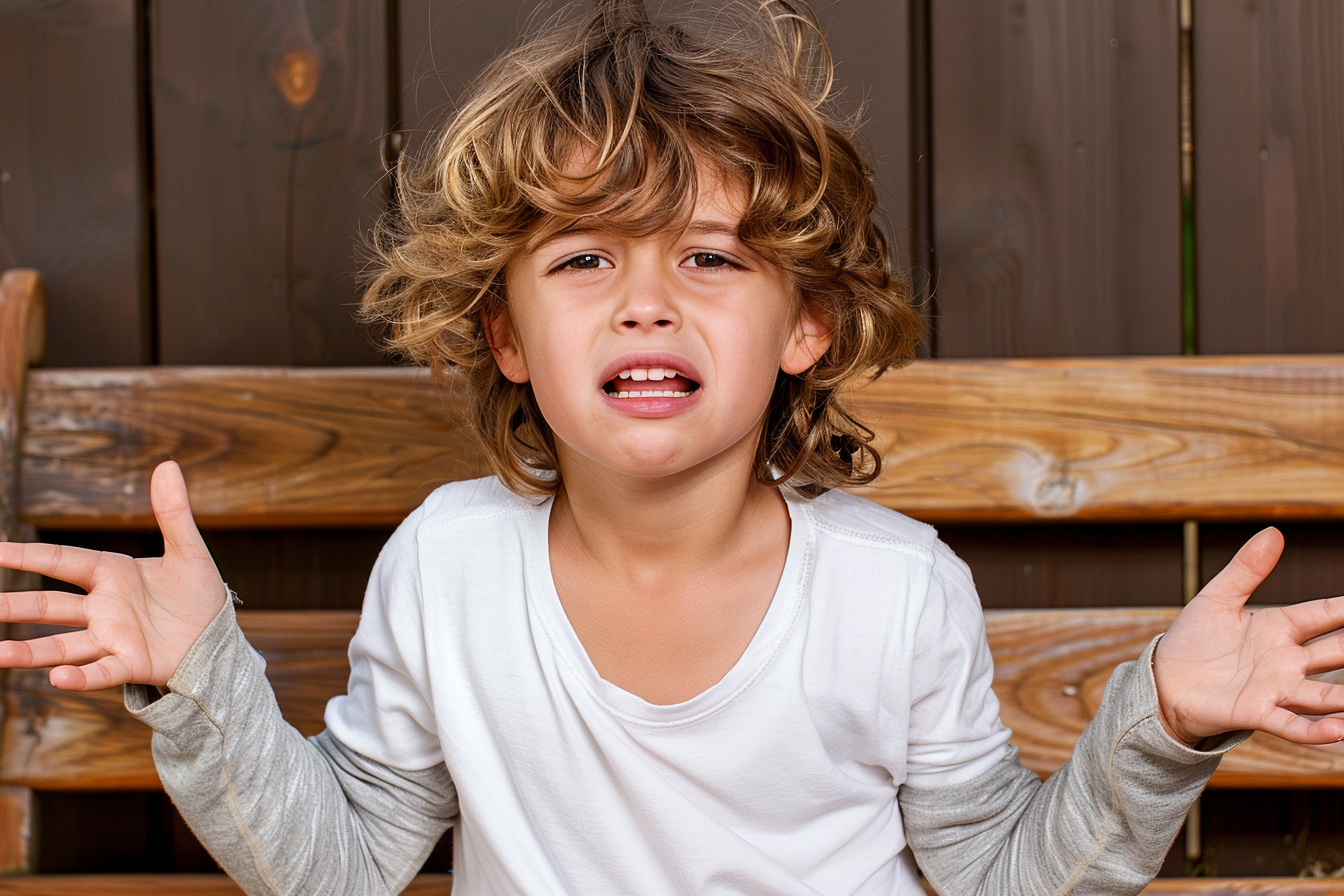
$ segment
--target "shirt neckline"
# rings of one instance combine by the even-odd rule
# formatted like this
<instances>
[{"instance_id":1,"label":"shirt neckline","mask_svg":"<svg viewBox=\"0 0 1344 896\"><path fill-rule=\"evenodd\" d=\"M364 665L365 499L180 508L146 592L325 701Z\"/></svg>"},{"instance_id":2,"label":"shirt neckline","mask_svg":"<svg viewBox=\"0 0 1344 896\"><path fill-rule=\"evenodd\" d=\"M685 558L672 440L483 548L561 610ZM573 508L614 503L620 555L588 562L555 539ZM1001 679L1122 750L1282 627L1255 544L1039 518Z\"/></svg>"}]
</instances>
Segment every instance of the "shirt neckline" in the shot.
<instances>
[{"instance_id":1,"label":"shirt neckline","mask_svg":"<svg viewBox=\"0 0 1344 896\"><path fill-rule=\"evenodd\" d=\"M527 552L528 598L554 650L572 678L609 711L628 722L650 726L673 726L691 724L724 708L758 679L778 651L801 610L813 539L811 520L802 499L787 489L781 489L789 513L790 527L789 543L782 574L766 613L744 652L722 679L689 700L674 704L654 704L600 677L564 611L553 578L549 556L549 517L555 501L550 499L536 506L531 518L530 542L536 550Z\"/></svg>"}]
</instances>

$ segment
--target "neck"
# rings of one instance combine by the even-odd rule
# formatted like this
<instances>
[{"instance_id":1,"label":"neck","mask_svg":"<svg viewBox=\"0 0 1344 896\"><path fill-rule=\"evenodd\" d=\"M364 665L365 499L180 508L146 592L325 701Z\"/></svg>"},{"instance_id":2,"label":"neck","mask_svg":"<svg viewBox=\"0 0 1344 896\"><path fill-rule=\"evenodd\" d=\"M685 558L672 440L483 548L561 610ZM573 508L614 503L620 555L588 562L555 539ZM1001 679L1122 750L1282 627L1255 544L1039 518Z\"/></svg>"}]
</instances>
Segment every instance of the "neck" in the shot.
<instances>
[{"instance_id":1,"label":"neck","mask_svg":"<svg viewBox=\"0 0 1344 896\"><path fill-rule=\"evenodd\" d=\"M732 458L721 455L708 464L667 477L647 478L621 475L580 462L567 464L561 455L562 486L552 513L550 535L595 564L634 580L654 578L685 569L704 569L736 553L788 512L777 489L757 482L753 474L754 442L746 442L751 452L737 451Z\"/></svg>"}]
</instances>

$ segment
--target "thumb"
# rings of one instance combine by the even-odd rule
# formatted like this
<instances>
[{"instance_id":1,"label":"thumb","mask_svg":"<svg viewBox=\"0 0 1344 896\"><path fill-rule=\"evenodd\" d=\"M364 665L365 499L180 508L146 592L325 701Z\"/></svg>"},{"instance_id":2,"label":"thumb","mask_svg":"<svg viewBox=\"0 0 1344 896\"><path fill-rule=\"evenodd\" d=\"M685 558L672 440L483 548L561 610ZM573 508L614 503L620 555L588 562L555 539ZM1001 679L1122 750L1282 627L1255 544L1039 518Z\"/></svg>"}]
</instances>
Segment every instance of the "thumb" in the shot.
<instances>
[{"instance_id":1,"label":"thumb","mask_svg":"<svg viewBox=\"0 0 1344 896\"><path fill-rule=\"evenodd\" d=\"M208 554L191 512L185 483L179 464L167 460L156 467L151 477L150 492L151 505L165 543L165 553L192 558Z\"/></svg>"},{"instance_id":2,"label":"thumb","mask_svg":"<svg viewBox=\"0 0 1344 896\"><path fill-rule=\"evenodd\" d=\"M1277 564L1284 547L1283 535L1276 528L1270 527L1259 532L1244 544L1226 567L1201 590L1200 596L1212 599L1229 607L1240 607L1246 603L1252 593L1267 577Z\"/></svg>"}]
</instances>

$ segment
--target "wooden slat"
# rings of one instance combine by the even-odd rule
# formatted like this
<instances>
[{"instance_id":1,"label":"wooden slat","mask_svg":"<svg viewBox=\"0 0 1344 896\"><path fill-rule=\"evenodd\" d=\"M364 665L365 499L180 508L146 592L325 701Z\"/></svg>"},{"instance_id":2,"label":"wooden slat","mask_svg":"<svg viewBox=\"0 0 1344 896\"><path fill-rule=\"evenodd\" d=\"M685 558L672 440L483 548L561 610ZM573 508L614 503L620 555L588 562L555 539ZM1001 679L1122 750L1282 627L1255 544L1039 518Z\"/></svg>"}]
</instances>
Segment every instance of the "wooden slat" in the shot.
<instances>
[{"instance_id":1,"label":"wooden slat","mask_svg":"<svg viewBox=\"0 0 1344 896\"><path fill-rule=\"evenodd\" d=\"M148 501L148 476L157 461L172 457L184 466L197 520L204 526L394 525L440 483L485 472L467 438L448 421L453 406L448 393L414 370L315 370L200 368L147 368L117 371L35 371L30 380L22 486L25 517L44 529L154 528Z\"/></svg>"},{"instance_id":2,"label":"wooden slat","mask_svg":"<svg viewBox=\"0 0 1344 896\"><path fill-rule=\"evenodd\" d=\"M1260 878L1230 879L1208 878L1159 878L1142 891L1142 896L1337 896L1344 893L1344 881L1324 880L1305 880L1297 878ZM937 892L926 881L922 881L924 891L932 896Z\"/></svg>"},{"instance_id":3,"label":"wooden slat","mask_svg":"<svg viewBox=\"0 0 1344 896\"><path fill-rule=\"evenodd\" d=\"M933 215L937 278L937 354L941 357L1176 353L1180 351L1180 290L1176 3L1143 0L1079 3L1068 0L941 0L931 4Z\"/></svg>"},{"instance_id":4,"label":"wooden slat","mask_svg":"<svg viewBox=\"0 0 1344 896\"><path fill-rule=\"evenodd\" d=\"M10 878L0 877L0 894L13 894L17 896L243 896L243 890L222 874L103 874L99 875L47 875ZM451 874L421 874L402 892L411 896L443 896L451 892L452 883Z\"/></svg>"},{"instance_id":5,"label":"wooden slat","mask_svg":"<svg viewBox=\"0 0 1344 896\"><path fill-rule=\"evenodd\" d=\"M84 694L61 691L50 686L46 670L10 670L3 726L0 730L0 783L50 790L155 790L161 787L149 750L151 730L124 711L120 688ZM239 614L240 624L251 642L267 658L267 671L285 718L307 736L323 730L322 714L327 698L344 692L349 670L346 648L358 622L358 613L339 611L244 611Z\"/></svg>"},{"instance_id":6,"label":"wooden slat","mask_svg":"<svg viewBox=\"0 0 1344 896\"><path fill-rule=\"evenodd\" d=\"M995 662L995 690L1002 704L1002 720L1014 733L1013 741L1021 748L1023 764L1044 777L1066 762L1080 733L1096 712L1107 679L1117 664L1136 658L1151 639L1167 628L1178 611L1174 609L1120 609L1077 611L1032 610L987 612L989 639ZM1316 787L1344 788L1344 744L1305 747L1260 733L1225 756L1209 786L1221 788Z\"/></svg>"},{"instance_id":7,"label":"wooden slat","mask_svg":"<svg viewBox=\"0 0 1344 896\"><path fill-rule=\"evenodd\" d=\"M1344 893L1344 880L1314 880L1295 878L1254 878L1232 879L1206 878L1165 878L1155 881L1142 891L1143 896L1182 896L1186 894L1202 896L1337 896Z\"/></svg>"},{"instance_id":8,"label":"wooden slat","mask_svg":"<svg viewBox=\"0 0 1344 896\"><path fill-rule=\"evenodd\" d=\"M31 788L0 786L0 875L19 873L31 870L33 863L34 794Z\"/></svg>"},{"instance_id":9,"label":"wooden slat","mask_svg":"<svg viewBox=\"0 0 1344 896\"><path fill-rule=\"evenodd\" d=\"M859 417L874 423L885 449L884 475L862 494L923 519L936 522L985 522L1048 519L1139 521L1339 518L1344 515L1344 359L1338 356L1087 359L921 363L887 376L861 393Z\"/></svg>"},{"instance_id":10,"label":"wooden slat","mask_svg":"<svg viewBox=\"0 0 1344 896\"><path fill-rule=\"evenodd\" d=\"M1165 629L1176 614L1175 608L1080 611L990 611L987 616L996 666L995 688L1025 765L1043 776L1054 771L1067 759L1080 732L1097 710L1106 679L1117 664L1137 657L1151 638ZM0 757L0 783L59 790L154 789L160 787L149 753L150 730L123 711L119 690L73 695L50 688L43 671L11 672ZM345 648L359 618L352 612L240 612L240 622L254 645L268 658L268 672L283 712L305 735L320 731L326 699L344 691L348 670ZM1225 758L1210 786L1226 788L1296 787L1344 787L1344 745L1308 748L1258 734Z\"/></svg>"},{"instance_id":11,"label":"wooden slat","mask_svg":"<svg viewBox=\"0 0 1344 896\"><path fill-rule=\"evenodd\" d=\"M874 424L885 448L886 472L864 495L932 522L994 522L1051 519L1134 521L1344 518L1344 356L1252 357L920 362L866 387L858 396L858 415ZM483 474L485 467L470 441L449 422L453 399L416 371L159 368L130 371L34 371L29 380L22 501L24 518L43 529L152 528L146 488L153 463L170 455L183 463L202 526L378 525L398 522L438 483Z\"/></svg>"}]
</instances>

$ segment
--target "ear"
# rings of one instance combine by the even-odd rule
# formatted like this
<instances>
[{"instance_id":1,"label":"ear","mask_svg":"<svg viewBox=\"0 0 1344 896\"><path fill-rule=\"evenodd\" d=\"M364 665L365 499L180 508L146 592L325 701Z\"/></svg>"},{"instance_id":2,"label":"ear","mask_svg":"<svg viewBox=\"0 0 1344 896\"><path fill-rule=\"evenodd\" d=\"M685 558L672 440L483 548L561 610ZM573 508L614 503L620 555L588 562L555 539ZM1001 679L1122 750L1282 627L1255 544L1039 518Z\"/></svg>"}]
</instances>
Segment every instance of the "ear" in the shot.
<instances>
[{"instance_id":1,"label":"ear","mask_svg":"<svg viewBox=\"0 0 1344 896\"><path fill-rule=\"evenodd\" d=\"M794 375L803 373L817 362L830 346L832 337L831 327L810 308L805 307L799 312L798 319L786 345L779 366L785 373Z\"/></svg>"},{"instance_id":2,"label":"ear","mask_svg":"<svg viewBox=\"0 0 1344 896\"><path fill-rule=\"evenodd\" d=\"M525 358L506 308L494 312L483 315L482 320L483 331L492 354L502 374L509 380L516 383L525 383L530 379Z\"/></svg>"}]
</instances>

